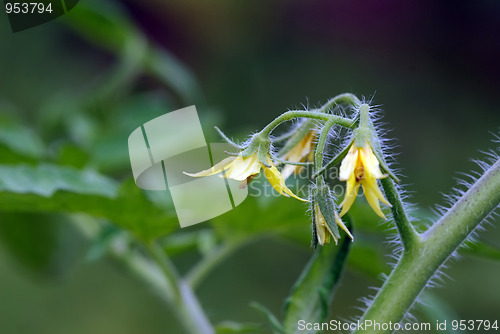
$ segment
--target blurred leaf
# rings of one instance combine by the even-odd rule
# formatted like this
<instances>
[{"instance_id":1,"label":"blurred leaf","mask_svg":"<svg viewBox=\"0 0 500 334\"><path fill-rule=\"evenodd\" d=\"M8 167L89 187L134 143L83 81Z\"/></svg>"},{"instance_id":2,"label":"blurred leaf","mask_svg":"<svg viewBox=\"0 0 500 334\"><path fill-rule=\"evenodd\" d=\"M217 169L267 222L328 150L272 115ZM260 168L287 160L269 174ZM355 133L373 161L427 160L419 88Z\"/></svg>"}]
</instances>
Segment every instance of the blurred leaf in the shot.
<instances>
[{"instance_id":1,"label":"blurred leaf","mask_svg":"<svg viewBox=\"0 0 500 334\"><path fill-rule=\"evenodd\" d=\"M243 324L231 321L226 321L219 323L216 327L216 334L220 334L241 333L256 333L261 332L262 328L259 324Z\"/></svg>"},{"instance_id":2,"label":"blurred leaf","mask_svg":"<svg viewBox=\"0 0 500 334\"><path fill-rule=\"evenodd\" d=\"M462 332L453 330L449 324L454 320L460 319L460 316L454 311L452 307L445 302L445 301L434 294L429 292L425 292L420 298L419 296L420 301L417 305L417 307L423 315L427 321L435 324L437 320L441 323L446 321L448 325L445 330L440 330L439 333L447 333L451 334L464 333Z\"/></svg>"},{"instance_id":3,"label":"blurred leaf","mask_svg":"<svg viewBox=\"0 0 500 334\"><path fill-rule=\"evenodd\" d=\"M1 212L0 215L0 240L4 246L17 261L32 272L40 275L61 276L67 273L79 259L83 253L84 239L76 228L67 221L72 219L66 215Z\"/></svg>"},{"instance_id":4,"label":"blurred leaf","mask_svg":"<svg viewBox=\"0 0 500 334\"><path fill-rule=\"evenodd\" d=\"M164 50L156 49L152 48L146 58L145 63L146 70L157 77L165 86L171 88L180 96L183 101L190 103L196 102L201 100L201 90L193 74L178 60L175 57Z\"/></svg>"},{"instance_id":5,"label":"blurred leaf","mask_svg":"<svg viewBox=\"0 0 500 334\"><path fill-rule=\"evenodd\" d=\"M164 95L156 93L148 93L130 96L120 101L108 115L108 119L100 131L99 136L95 138L91 146L92 164L98 166L100 170L111 171L130 169L130 161L127 142L129 135L138 127L147 122L168 112L173 110L171 106Z\"/></svg>"},{"instance_id":6,"label":"blurred leaf","mask_svg":"<svg viewBox=\"0 0 500 334\"><path fill-rule=\"evenodd\" d=\"M328 313L329 304L335 289L339 282L348 254L351 241L347 238L343 238L339 246L330 244L320 247L313 255L300 275L284 305L284 330L286 334L297 333L318 333L314 330L310 331L299 331L297 324L300 320L306 320L311 323L323 323Z\"/></svg>"},{"instance_id":7,"label":"blurred leaf","mask_svg":"<svg viewBox=\"0 0 500 334\"><path fill-rule=\"evenodd\" d=\"M358 233L355 240L352 245L349 256L349 266L371 277L375 278L379 277L381 273L387 273L390 271L390 267L387 263L383 250L383 240L373 239L375 238Z\"/></svg>"},{"instance_id":8,"label":"blurred leaf","mask_svg":"<svg viewBox=\"0 0 500 334\"><path fill-rule=\"evenodd\" d=\"M114 238L125 233L120 228L115 225L107 224L103 224L102 227L94 238L91 239L91 243L86 255L86 260L90 262L95 261L106 255L109 249L111 243Z\"/></svg>"},{"instance_id":9,"label":"blurred leaf","mask_svg":"<svg viewBox=\"0 0 500 334\"><path fill-rule=\"evenodd\" d=\"M61 190L83 194L99 195L110 198L115 197L117 190L117 184L112 180L96 173L91 171L81 171L68 167L64 167L47 164L42 164L36 167L21 165L0 165L0 191L6 191L20 194L25 193L37 194L46 197L50 197L57 191Z\"/></svg>"},{"instance_id":10,"label":"blurred leaf","mask_svg":"<svg viewBox=\"0 0 500 334\"><path fill-rule=\"evenodd\" d=\"M254 302L249 305L258 311L265 317L269 324L273 333L274 334L289 334L284 331L284 330L282 325L272 312L269 310L264 306L258 303Z\"/></svg>"},{"instance_id":11,"label":"blurred leaf","mask_svg":"<svg viewBox=\"0 0 500 334\"><path fill-rule=\"evenodd\" d=\"M42 140L30 129L18 123L12 119L7 118L5 115L1 115L0 120L0 147L3 146L12 151L22 156L33 158L39 158L43 156L45 149ZM2 156L0 156L0 161L4 161Z\"/></svg>"},{"instance_id":12,"label":"blurred leaf","mask_svg":"<svg viewBox=\"0 0 500 334\"><path fill-rule=\"evenodd\" d=\"M216 238L212 230L205 229L188 232L181 232L170 235L163 240L162 245L163 249L170 257L190 251L199 250L201 254L206 254L216 246Z\"/></svg>"},{"instance_id":13,"label":"blurred leaf","mask_svg":"<svg viewBox=\"0 0 500 334\"><path fill-rule=\"evenodd\" d=\"M135 74L139 61L142 70L148 71L167 87L173 90L183 101L190 102L200 101L201 91L194 76L183 64L167 51L145 45L143 34L139 30L118 4L110 1L104 3L100 1L87 1L81 3L66 16L66 22L77 30L92 42L105 48L123 58L114 78L111 82L117 84L124 81L124 77L129 78Z\"/></svg>"},{"instance_id":14,"label":"blurred leaf","mask_svg":"<svg viewBox=\"0 0 500 334\"><path fill-rule=\"evenodd\" d=\"M99 217L105 217L121 227L131 231L141 238L146 240L168 234L177 227L177 220L173 212L167 212L153 205L136 185L132 179L127 180L119 189L116 183L110 179L91 171L80 171L73 168L50 165L42 165L38 167L20 166L0 166L0 211L57 212L84 212Z\"/></svg>"},{"instance_id":15,"label":"blurred leaf","mask_svg":"<svg viewBox=\"0 0 500 334\"><path fill-rule=\"evenodd\" d=\"M475 242L467 242L466 245L468 246L463 248L459 251L469 254L480 257L500 261L500 249L489 244L483 241L477 241Z\"/></svg>"},{"instance_id":16,"label":"blurred leaf","mask_svg":"<svg viewBox=\"0 0 500 334\"><path fill-rule=\"evenodd\" d=\"M89 158L89 154L81 148L68 144L63 144L59 149L57 160L58 164L64 166L68 166L73 167L79 169L84 167L88 164Z\"/></svg>"},{"instance_id":17,"label":"blurred leaf","mask_svg":"<svg viewBox=\"0 0 500 334\"><path fill-rule=\"evenodd\" d=\"M224 238L244 238L261 233L276 233L301 242L303 244L309 244L311 235L310 224L310 219L307 214L308 205L291 198L266 196L256 197L250 194L245 201L234 209L222 215L211 220L214 227L219 235Z\"/></svg>"}]
</instances>

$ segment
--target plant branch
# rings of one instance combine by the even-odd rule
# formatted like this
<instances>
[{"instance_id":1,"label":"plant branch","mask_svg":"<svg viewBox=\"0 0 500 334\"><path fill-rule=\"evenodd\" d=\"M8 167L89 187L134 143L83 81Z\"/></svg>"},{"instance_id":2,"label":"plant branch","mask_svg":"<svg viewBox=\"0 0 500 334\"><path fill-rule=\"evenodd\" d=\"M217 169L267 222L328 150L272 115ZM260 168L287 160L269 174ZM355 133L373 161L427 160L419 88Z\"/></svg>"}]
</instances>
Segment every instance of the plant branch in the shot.
<instances>
[{"instance_id":1,"label":"plant branch","mask_svg":"<svg viewBox=\"0 0 500 334\"><path fill-rule=\"evenodd\" d=\"M163 250L157 243L150 243L145 246L151 257L155 262L163 275L165 284L168 288L169 293L165 295L166 299L170 304L187 331L192 334L213 334L214 330L202 309L190 286L185 281L181 279L175 267ZM139 274L143 274L143 270L135 270Z\"/></svg>"},{"instance_id":2,"label":"plant branch","mask_svg":"<svg viewBox=\"0 0 500 334\"><path fill-rule=\"evenodd\" d=\"M319 108L308 111L293 110L286 112L279 116L265 127L260 133L267 137L280 123L296 118L303 118L316 119L324 121L327 121L331 119L337 124L351 129L355 125L355 121L343 117L325 113L325 112L339 104L344 103L352 105L358 105L362 102L354 95L349 93L345 93L336 96Z\"/></svg>"},{"instance_id":3,"label":"plant branch","mask_svg":"<svg viewBox=\"0 0 500 334\"><path fill-rule=\"evenodd\" d=\"M331 119L337 124L345 127L350 128L354 125L354 121L350 120L350 119L339 116L327 114L321 112L313 111L288 111L279 116L266 126L260 133L261 135L268 136L277 126L283 122L297 118L306 118L327 121Z\"/></svg>"},{"instance_id":4,"label":"plant branch","mask_svg":"<svg viewBox=\"0 0 500 334\"><path fill-rule=\"evenodd\" d=\"M336 96L331 99L321 107L317 111L324 112L342 103L351 104L349 105L355 106L360 105L361 101L353 94L349 93L344 93Z\"/></svg>"},{"instance_id":5,"label":"plant branch","mask_svg":"<svg viewBox=\"0 0 500 334\"><path fill-rule=\"evenodd\" d=\"M474 229L494 210L500 205L500 159L488 170L484 174L440 219L435 225L422 235L422 241L409 250L405 251L395 268L375 297L373 302L362 317L361 322L368 320L379 323L400 323L415 302L418 296L439 269L459 246L463 243ZM376 330L372 327L363 329L362 333L390 333L390 330ZM384 181L387 185L390 181Z\"/></svg>"},{"instance_id":6,"label":"plant branch","mask_svg":"<svg viewBox=\"0 0 500 334\"><path fill-rule=\"evenodd\" d=\"M395 223L402 241L405 251L411 251L412 248L420 244L420 235L416 232L407 215L399 193L395 186L394 181L389 177L380 180L383 187L388 200L391 203L392 207L391 209Z\"/></svg>"},{"instance_id":7,"label":"plant branch","mask_svg":"<svg viewBox=\"0 0 500 334\"><path fill-rule=\"evenodd\" d=\"M319 138L318 141L315 152L315 168L317 171L322 169L323 159L323 153L327 138L328 138L328 134L331 129L335 123L334 119L329 119L325 124L322 130Z\"/></svg>"}]
</instances>

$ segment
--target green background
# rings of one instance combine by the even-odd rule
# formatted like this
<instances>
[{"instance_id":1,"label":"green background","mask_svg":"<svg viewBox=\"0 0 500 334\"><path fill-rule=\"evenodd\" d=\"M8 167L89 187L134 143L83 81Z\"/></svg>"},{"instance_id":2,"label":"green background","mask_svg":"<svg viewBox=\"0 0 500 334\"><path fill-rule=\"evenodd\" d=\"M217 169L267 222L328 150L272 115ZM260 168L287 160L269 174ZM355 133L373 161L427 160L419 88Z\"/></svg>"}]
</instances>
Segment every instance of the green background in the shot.
<instances>
[{"instance_id":1,"label":"green background","mask_svg":"<svg viewBox=\"0 0 500 334\"><path fill-rule=\"evenodd\" d=\"M396 158L410 199L426 213L437 204L445 204L442 193L449 193L463 173L478 169L470 159L484 157L480 152L496 146L490 142L500 126L497 95L500 84L499 4L493 1L454 2L452 6L444 1L399 2L355 1L170 1L82 1L70 13L54 21L16 34L11 32L5 13L0 13L0 117L22 123L41 141L45 155L39 156L37 143L24 147L25 153L11 156L3 138L0 163L51 161L78 167L89 166L121 182L131 175L127 153L127 135L143 122L170 111L196 104L208 140L217 141L212 125L216 124L229 135L242 140L288 109L319 106L338 93L351 92L381 106L389 138L394 138ZM90 245L78 230L66 222L77 218L61 214L20 214L5 210L0 219L0 333L121 333L183 333L166 306L149 289L111 260L84 261ZM225 320L262 322L261 316L247 305L256 300L280 315L282 301L310 256L306 235L298 242L282 236L268 236L241 249L219 266L196 291L211 320L216 323ZM498 319L500 262L468 255L450 265L440 289L431 291L453 310L454 319ZM333 305L331 318L342 319L358 314L359 298L374 292L368 287L380 285L380 280L353 265L348 269ZM161 66L171 66L166 76L139 67L133 60L141 40L169 53ZM393 250L384 243L387 227L371 216L371 224L383 231L365 235L388 256ZM479 238L498 248L500 233L494 221ZM199 256L195 250L173 258L184 273ZM265 214L246 218L272 225L276 223ZM51 228L64 237L54 239L45 231ZM22 234L23 228L37 233L33 240ZM186 230L193 231L210 227L205 223ZM253 211L241 209L241 215L251 215ZM305 234L310 223L304 215ZM283 208L297 204L290 199ZM98 21L99 14L110 22ZM11 249L22 250L12 256Z\"/></svg>"}]
</instances>

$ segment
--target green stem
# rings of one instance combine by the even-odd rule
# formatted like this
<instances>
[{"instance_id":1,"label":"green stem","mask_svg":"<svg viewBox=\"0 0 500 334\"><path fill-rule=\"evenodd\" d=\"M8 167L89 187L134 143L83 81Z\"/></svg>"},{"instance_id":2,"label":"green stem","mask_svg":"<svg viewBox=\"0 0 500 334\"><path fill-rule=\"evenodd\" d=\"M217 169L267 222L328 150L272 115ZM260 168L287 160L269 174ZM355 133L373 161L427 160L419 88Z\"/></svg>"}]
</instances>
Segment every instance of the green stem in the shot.
<instances>
[{"instance_id":1,"label":"green stem","mask_svg":"<svg viewBox=\"0 0 500 334\"><path fill-rule=\"evenodd\" d=\"M328 134L331 129L335 123L333 119L329 119L325 124L322 130L319 138L318 141L315 152L315 169L316 171L321 170L323 162L323 153L327 138L328 138Z\"/></svg>"},{"instance_id":2,"label":"green stem","mask_svg":"<svg viewBox=\"0 0 500 334\"><path fill-rule=\"evenodd\" d=\"M281 123L295 118L303 118L316 119L324 121L327 121L331 119L337 124L351 129L355 125L355 121L343 117L324 113L334 106L344 103L355 106L361 104L360 100L354 95L350 93L343 93L345 94L340 94L334 97L318 109L314 109L310 111L289 111L282 114L266 126L260 133L265 136L268 137L271 132Z\"/></svg>"},{"instance_id":3,"label":"green stem","mask_svg":"<svg viewBox=\"0 0 500 334\"><path fill-rule=\"evenodd\" d=\"M392 179L388 177L380 180L383 187L388 200L392 206L391 210L394 218L395 223L402 241L405 251L410 250L414 247L420 245L420 235L416 232L407 215L405 211L404 205Z\"/></svg>"},{"instance_id":4,"label":"green stem","mask_svg":"<svg viewBox=\"0 0 500 334\"><path fill-rule=\"evenodd\" d=\"M297 118L306 118L327 121L331 119L337 124L345 127L350 128L354 125L354 121L343 117L334 115L326 114L322 112L310 111L288 111L279 116L266 126L260 133L263 136L268 137L271 132L281 123L287 121Z\"/></svg>"},{"instance_id":5,"label":"green stem","mask_svg":"<svg viewBox=\"0 0 500 334\"><path fill-rule=\"evenodd\" d=\"M361 104L361 102L354 94L348 93L344 93L336 96L331 99L321 107L317 111L324 112L339 104L343 103L348 104L353 106L357 106Z\"/></svg>"},{"instance_id":6,"label":"green stem","mask_svg":"<svg viewBox=\"0 0 500 334\"><path fill-rule=\"evenodd\" d=\"M373 302L362 317L361 322L370 321L382 324L400 323L415 302L418 296L438 270L458 247L462 244L473 230L494 210L500 205L500 159L460 198L436 224L422 235L421 243L416 243L411 249L406 249L397 265L377 294ZM369 333L390 333L390 330L381 330L371 327L356 332Z\"/></svg>"},{"instance_id":7,"label":"green stem","mask_svg":"<svg viewBox=\"0 0 500 334\"><path fill-rule=\"evenodd\" d=\"M169 293L166 297L167 301L172 305L172 309L177 313L178 317L188 332L192 334L213 334L214 330L202 309L196 297L191 288L185 281L181 279L174 266L161 247L155 243L151 243L145 246L149 253L163 274Z\"/></svg>"}]
</instances>

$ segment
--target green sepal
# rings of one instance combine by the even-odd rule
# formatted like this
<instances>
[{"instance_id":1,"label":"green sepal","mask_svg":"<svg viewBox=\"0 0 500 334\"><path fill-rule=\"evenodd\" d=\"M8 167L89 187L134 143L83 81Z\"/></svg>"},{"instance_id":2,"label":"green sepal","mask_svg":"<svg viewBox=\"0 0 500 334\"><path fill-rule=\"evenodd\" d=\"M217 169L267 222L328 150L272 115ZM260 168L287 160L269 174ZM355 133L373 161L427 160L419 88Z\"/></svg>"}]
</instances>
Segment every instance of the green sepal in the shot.
<instances>
[{"instance_id":1,"label":"green sepal","mask_svg":"<svg viewBox=\"0 0 500 334\"><path fill-rule=\"evenodd\" d=\"M331 231L337 239L340 239L340 235L338 227L336 222L335 215L336 205L334 201L329 188L326 184L324 180L323 176L317 177L316 188L316 200L319 206L321 212L327 224Z\"/></svg>"},{"instance_id":2,"label":"green sepal","mask_svg":"<svg viewBox=\"0 0 500 334\"><path fill-rule=\"evenodd\" d=\"M368 141L371 146L375 155L379 162L381 170L392 178L396 183L400 183L400 182L399 178L395 176L389 168L382 153L382 150L380 145L380 141L377 136L376 131L372 122L370 120L370 126L373 132L372 140Z\"/></svg>"},{"instance_id":3,"label":"green sepal","mask_svg":"<svg viewBox=\"0 0 500 334\"><path fill-rule=\"evenodd\" d=\"M240 149L242 149L242 147L233 141L228 137L216 126L214 126L215 129L222 138L228 143L234 147Z\"/></svg>"},{"instance_id":4,"label":"green sepal","mask_svg":"<svg viewBox=\"0 0 500 334\"><path fill-rule=\"evenodd\" d=\"M383 156L381 148L379 139L375 128L373 122L369 116L369 106L365 104L361 104L359 112L360 116L360 122L358 127L353 132L354 143L358 147L364 147L368 143L371 147L376 157L379 162L381 170L392 178L396 183L400 183L400 180L395 175L389 168Z\"/></svg>"},{"instance_id":5,"label":"green sepal","mask_svg":"<svg viewBox=\"0 0 500 334\"><path fill-rule=\"evenodd\" d=\"M312 235L311 246L309 246L315 250L316 250L318 245L318 241L316 225L316 220L314 212L314 207L315 199L313 195L313 199L310 203L310 212L312 212L312 222L311 226L312 230ZM310 193L313 193L313 189L311 189Z\"/></svg>"},{"instance_id":6,"label":"green sepal","mask_svg":"<svg viewBox=\"0 0 500 334\"><path fill-rule=\"evenodd\" d=\"M313 162L293 162L285 160L279 158L274 155L271 156L274 161L284 164L286 164L298 166L308 166L313 164Z\"/></svg>"}]
</instances>

